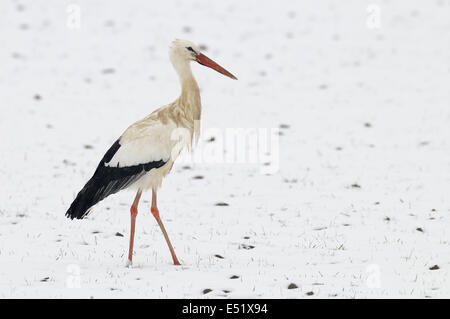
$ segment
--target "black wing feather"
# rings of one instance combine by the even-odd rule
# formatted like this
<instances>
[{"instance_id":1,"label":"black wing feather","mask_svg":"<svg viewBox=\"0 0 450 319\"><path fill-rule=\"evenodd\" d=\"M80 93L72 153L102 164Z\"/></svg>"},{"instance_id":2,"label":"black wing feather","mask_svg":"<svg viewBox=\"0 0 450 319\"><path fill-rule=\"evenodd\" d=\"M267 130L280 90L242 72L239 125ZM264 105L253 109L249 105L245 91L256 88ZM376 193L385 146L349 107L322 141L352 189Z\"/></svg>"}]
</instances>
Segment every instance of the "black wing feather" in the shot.
<instances>
[{"instance_id":1,"label":"black wing feather","mask_svg":"<svg viewBox=\"0 0 450 319\"><path fill-rule=\"evenodd\" d=\"M120 143L118 139L105 154L98 166L94 174L79 193L66 213L66 216L72 219L76 218L81 219L85 217L93 206L110 195L116 193L121 190L126 188L141 178L152 169L161 167L166 163L162 160L124 167L113 167L105 166L106 163L110 162L114 155L120 149Z\"/></svg>"}]
</instances>

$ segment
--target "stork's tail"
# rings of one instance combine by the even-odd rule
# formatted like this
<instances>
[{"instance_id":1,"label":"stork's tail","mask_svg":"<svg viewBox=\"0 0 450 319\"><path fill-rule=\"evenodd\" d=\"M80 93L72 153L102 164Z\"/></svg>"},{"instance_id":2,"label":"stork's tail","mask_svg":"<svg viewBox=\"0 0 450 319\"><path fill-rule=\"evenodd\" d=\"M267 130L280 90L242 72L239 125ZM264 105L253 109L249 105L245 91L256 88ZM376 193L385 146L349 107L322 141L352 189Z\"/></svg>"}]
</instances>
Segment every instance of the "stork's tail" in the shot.
<instances>
[{"instance_id":1,"label":"stork's tail","mask_svg":"<svg viewBox=\"0 0 450 319\"><path fill-rule=\"evenodd\" d=\"M81 219L88 215L93 206L101 200L107 196L98 196L98 190L95 186L91 178L88 182L78 194L68 210L65 215L72 219L76 218L77 219Z\"/></svg>"},{"instance_id":2,"label":"stork's tail","mask_svg":"<svg viewBox=\"0 0 450 319\"><path fill-rule=\"evenodd\" d=\"M116 168L100 167L79 193L66 213L66 216L72 219L81 219L87 216L90 211L93 207L95 205L110 195L114 194L121 190L126 188L145 174L145 170L141 169L137 174L130 174L135 172L133 170ZM128 172L129 174L124 174Z\"/></svg>"},{"instance_id":3,"label":"stork's tail","mask_svg":"<svg viewBox=\"0 0 450 319\"><path fill-rule=\"evenodd\" d=\"M66 216L72 219L81 219L87 216L93 206L110 195L117 193L117 192L126 188L141 178L149 171L154 168L158 168L164 165L164 161L160 160L128 167L108 167L100 165L92 177L78 194L66 213Z\"/></svg>"},{"instance_id":4,"label":"stork's tail","mask_svg":"<svg viewBox=\"0 0 450 319\"><path fill-rule=\"evenodd\" d=\"M106 165L121 146L118 139L107 152L99 164L94 174L79 193L66 213L66 216L72 219L81 219L87 216L93 206L110 195L128 187L137 181L152 169L160 168L167 163L162 160L129 166L123 166L111 167Z\"/></svg>"}]
</instances>

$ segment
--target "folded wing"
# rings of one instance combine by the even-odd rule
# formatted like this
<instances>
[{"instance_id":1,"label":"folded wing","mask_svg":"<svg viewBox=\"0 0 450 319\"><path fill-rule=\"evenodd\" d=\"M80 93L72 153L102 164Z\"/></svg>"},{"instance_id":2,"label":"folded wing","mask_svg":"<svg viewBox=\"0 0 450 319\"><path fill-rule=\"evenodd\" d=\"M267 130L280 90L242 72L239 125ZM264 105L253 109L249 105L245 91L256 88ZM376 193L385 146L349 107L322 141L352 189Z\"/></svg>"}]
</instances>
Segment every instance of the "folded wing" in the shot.
<instances>
[{"instance_id":1,"label":"folded wing","mask_svg":"<svg viewBox=\"0 0 450 319\"><path fill-rule=\"evenodd\" d=\"M145 147L142 142L128 142L121 146L121 138L110 147L100 162L94 174L79 193L66 213L66 216L72 219L82 219L89 213L93 206L110 195L128 187L137 181L152 169L156 169L165 165L168 159L166 154L158 154L158 152L147 152L152 147Z\"/></svg>"}]
</instances>

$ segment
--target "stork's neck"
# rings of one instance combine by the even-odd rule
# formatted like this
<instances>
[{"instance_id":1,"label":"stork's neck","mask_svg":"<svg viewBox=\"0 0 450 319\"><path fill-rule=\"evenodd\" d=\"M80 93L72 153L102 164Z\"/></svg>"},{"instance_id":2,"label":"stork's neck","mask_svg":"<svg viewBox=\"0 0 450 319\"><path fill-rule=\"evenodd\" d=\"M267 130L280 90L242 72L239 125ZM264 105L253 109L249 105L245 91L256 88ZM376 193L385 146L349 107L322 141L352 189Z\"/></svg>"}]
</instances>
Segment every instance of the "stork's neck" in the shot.
<instances>
[{"instance_id":1,"label":"stork's neck","mask_svg":"<svg viewBox=\"0 0 450 319\"><path fill-rule=\"evenodd\" d=\"M174 67L179 77L180 82L182 90L181 95L179 99L184 106L189 107L200 106L200 93L198 85L192 73L189 61L180 60L182 61L173 61Z\"/></svg>"},{"instance_id":2,"label":"stork's neck","mask_svg":"<svg viewBox=\"0 0 450 319\"><path fill-rule=\"evenodd\" d=\"M184 102L198 104L200 104L200 91L197 83L192 73L190 66L188 64L188 73L183 74L185 75L180 76L180 81L182 89L181 98Z\"/></svg>"},{"instance_id":3,"label":"stork's neck","mask_svg":"<svg viewBox=\"0 0 450 319\"><path fill-rule=\"evenodd\" d=\"M174 120L176 123L189 129L191 133L191 142L195 135L195 142L198 142L199 132L200 126L201 108L200 91L197 83L192 73L190 65L190 61L178 58L177 56L171 56L172 63L179 77L182 89L181 95L172 105L173 108L180 108L183 112L174 112L182 117Z\"/></svg>"}]
</instances>

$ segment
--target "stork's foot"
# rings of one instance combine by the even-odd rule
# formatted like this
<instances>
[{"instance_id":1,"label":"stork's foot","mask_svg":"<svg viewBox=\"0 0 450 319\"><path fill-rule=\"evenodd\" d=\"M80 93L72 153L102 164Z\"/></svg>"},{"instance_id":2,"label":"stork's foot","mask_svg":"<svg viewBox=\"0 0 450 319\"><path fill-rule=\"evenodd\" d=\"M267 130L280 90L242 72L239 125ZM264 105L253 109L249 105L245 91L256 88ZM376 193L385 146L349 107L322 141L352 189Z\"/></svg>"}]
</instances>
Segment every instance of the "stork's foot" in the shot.
<instances>
[{"instance_id":1,"label":"stork's foot","mask_svg":"<svg viewBox=\"0 0 450 319\"><path fill-rule=\"evenodd\" d=\"M174 265L179 266L181 266L181 264L175 257L174 261L173 259Z\"/></svg>"}]
</instances>

